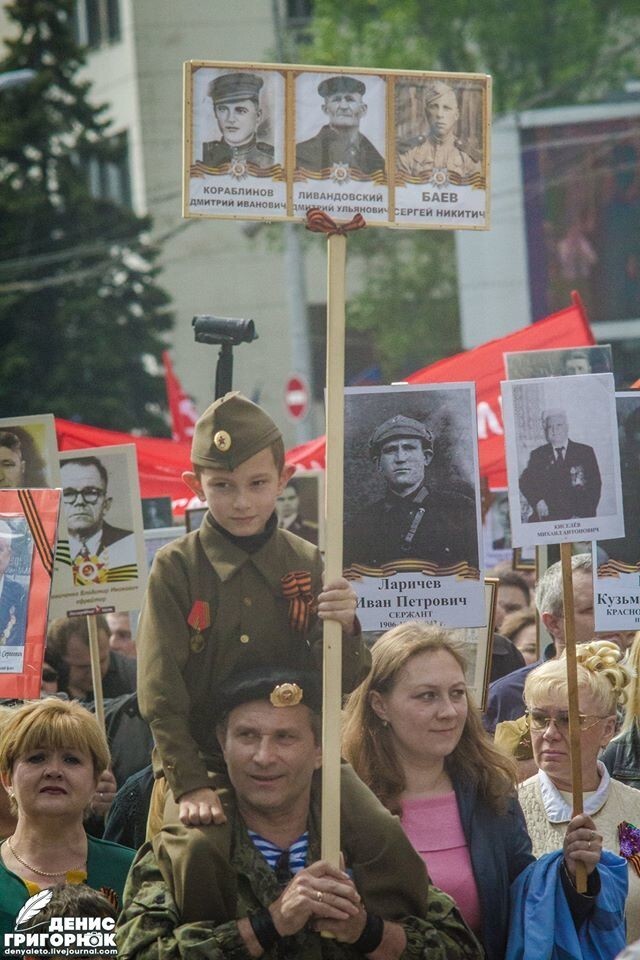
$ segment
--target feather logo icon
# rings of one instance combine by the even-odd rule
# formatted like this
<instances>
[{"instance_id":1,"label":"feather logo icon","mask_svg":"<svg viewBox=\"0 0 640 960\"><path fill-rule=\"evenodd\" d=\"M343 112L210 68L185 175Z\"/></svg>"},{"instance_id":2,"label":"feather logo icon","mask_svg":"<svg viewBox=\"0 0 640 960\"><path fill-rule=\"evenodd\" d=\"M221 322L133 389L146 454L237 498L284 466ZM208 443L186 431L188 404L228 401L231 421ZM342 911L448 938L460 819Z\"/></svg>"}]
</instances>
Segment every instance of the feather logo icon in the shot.
<instances>
[{"instance_id":1,"label":"feather logo icon","mask_svg":"<svg viewBox=\"0 0 640 960\"><path fill-rule=\"evenodd\" d=\"M49 903L53 894L51 889L46 889L28 899L19 912L15 922L16 927L29 921L45 908Z\"/></svg>"}]
</instances>

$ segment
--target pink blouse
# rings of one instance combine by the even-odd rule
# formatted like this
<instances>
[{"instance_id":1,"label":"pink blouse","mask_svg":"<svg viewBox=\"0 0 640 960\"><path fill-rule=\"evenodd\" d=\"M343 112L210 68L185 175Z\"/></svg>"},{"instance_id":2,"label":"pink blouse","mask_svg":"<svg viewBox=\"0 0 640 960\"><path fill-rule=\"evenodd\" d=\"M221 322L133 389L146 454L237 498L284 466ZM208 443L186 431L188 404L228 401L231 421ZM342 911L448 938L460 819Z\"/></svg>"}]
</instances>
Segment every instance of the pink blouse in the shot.
<instances>
[{"instance_id":1,"label":"pink blouse","mask_svg":"<svg viewBox=\"0 0 640 960\"><path fill-rule=\"evenodd\" d=\"M463 831L454 791L441 795L403 800L402 825L413 846L425 860L431 881L454 899L465 920L474 933L479 934L481 927L481 914L477 888L473 872L467 843Z\"/></svg>"}]
</instances>

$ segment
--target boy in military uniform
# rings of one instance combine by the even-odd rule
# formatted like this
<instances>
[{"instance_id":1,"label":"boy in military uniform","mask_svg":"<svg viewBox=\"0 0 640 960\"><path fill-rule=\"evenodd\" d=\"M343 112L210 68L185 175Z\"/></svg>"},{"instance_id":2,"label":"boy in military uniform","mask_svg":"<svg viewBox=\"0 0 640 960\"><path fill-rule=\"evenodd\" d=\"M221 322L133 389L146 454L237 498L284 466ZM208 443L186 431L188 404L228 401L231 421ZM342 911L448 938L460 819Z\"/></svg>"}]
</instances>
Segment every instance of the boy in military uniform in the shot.
<instances>
[{"instance_id":1,"label":"boy in military uniform","mask_svg":"<svg viewBox=\"0 0 640 960\"><path fill-rule=\"evenodd\" d=\"M226 820L215 786L225 785L224 765L215 733L215 717L218 700L230 675L244 666L268 666L276 660L297 667L322 668L322 620L337 619L343 626L343 684L346 692L359 683L370 667L370 658L355 617L356 596L343 577L322 587L322 562L318 548L277 526L276 499L295 469L285 464L281 432L265 412L236 392L215 401L196 423L192 447L193 470L182 475L188 485L210 508L200 528L158 551L151 571L136 641L139 653L138 692L141 713L150 724L165 777L179 808L168 800L164 821L176 821L174 838L177 845L198 846L204 870L209 858L207 846L216 843L215 828L206 827ZM207 889L197 871L190 871L176 895L182 910L197 914L206 905ZM357 779L349 767L346 777Z\"/></svg>"}]
</instances>

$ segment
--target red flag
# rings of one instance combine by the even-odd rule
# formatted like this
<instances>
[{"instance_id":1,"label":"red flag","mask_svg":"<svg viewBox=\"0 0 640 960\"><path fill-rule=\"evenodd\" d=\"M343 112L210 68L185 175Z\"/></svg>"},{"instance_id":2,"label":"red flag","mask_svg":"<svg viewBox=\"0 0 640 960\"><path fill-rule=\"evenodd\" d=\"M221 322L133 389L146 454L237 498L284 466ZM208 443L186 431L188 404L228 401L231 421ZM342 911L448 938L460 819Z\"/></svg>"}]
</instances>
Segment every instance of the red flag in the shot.
<instances>
[{"instance_id":1,"label":"red flag","mask_svg":"<svg viewBox=\"0 0 640 960\"><path fill-rule=\"evenodd\" d=\"M194 428L198 415L192 400L184 391L180 382L174 371L168 350L164 350L162 356L165 373L166 390L171 420L173 440L180 442L189 442L193 436Z\"/></svg>"},{"instance_id":2,"label":"red flag","mask_svg":"<svg viewBox=\"0 0 640 960\"><path fill-rule=\"evenodd\" d=\"M476 382L480 475L487 478L491 489L507 487L502 416L500 404L500 381L506 378L503 360L503 353L542 349L553 349L591 345L595 342L579 296L574 292L572 306L508 335L451 357L446 358L416 372L407 378L408 383ZM324 466L324 438L319 438L287 452L287 462L308 469Z\"/></svg>"}]
</instances>

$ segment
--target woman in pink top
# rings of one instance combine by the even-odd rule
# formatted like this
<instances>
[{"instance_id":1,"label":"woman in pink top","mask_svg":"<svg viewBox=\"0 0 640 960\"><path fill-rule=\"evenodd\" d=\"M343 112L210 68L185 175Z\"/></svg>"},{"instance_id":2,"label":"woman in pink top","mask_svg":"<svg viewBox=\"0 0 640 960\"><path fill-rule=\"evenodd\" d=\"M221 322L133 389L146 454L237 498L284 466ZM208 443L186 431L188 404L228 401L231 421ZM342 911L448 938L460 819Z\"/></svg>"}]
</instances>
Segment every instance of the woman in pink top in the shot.
<instances>
[{"instance_id":1,"label":"woman in pink top","mask_svg":"<svg viewBox=\"0 0 640 960\"><path fill-rule=\"evenodd\" d=\"M524 818L515 793L515 775L512 762L495 747L482 726L478 709L468 700L464 661L460 646L441 628L408 622L388 632L372 647L372 672L348 699L342 751L357 773L391 811L399 815L410 840L425 859L432 882L454 898L464 918L483 943L488 960L503 960L509 921L509 889L512 881L534 860ZM582 859L593 870L599 858L598 849L575 849L588 846L582 839L593 831L588 817L577 817L571 822L564 846L567 880L563 884L572 914L581 922L589 912L588 898L578 895L571 885L576 859Z\"/></svg>"}]
</instances>

